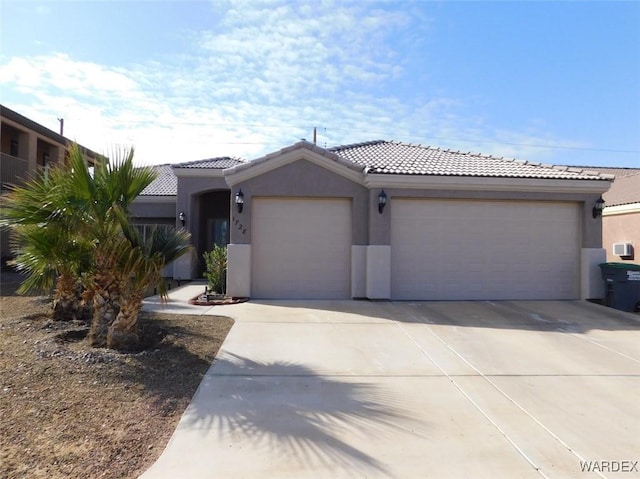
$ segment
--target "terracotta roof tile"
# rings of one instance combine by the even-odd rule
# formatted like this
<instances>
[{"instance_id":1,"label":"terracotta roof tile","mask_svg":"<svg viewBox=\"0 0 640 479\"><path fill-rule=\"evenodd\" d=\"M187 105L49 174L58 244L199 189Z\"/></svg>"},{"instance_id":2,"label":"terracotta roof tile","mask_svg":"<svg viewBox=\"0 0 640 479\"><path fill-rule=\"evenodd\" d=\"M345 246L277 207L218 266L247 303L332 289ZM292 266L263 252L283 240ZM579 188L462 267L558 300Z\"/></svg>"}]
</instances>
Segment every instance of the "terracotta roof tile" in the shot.
<instances>
[{"instance_id":1,"label":"terracotta roof tile","mask_svg":"<svg viewBox=\"0 0 640 479\"><path fill-rule=\"evenodd\" d=\"M428 175L526 178L557 179L598 179L607 180L612 178L597 172L578 167L552 166L521 160L509 159L478 154L447 150L420 145L389 141L378 140L368 142L335 147L328 150L343 158L366 167L368 173L379 174Z\"/></svg>"},{"instance_id":2,"label":"terracotta roof tile","mask_svg":"<svg viewBox=\"0 0 640 479\"><path fill-rule=\"evenodd\" d=\"M219 169L224 169L233 167L245 163L245 160L233 157L217 157L213 158L200 160L176 164L173 165L174 168Z\"/></svg>"},{"instance_id":3,"label":"terracotta roof tile","mask_svg":"<svg viewBox=\"0 0 640 479\"><path fill-rule=\"evenodd\" d=\"M610 167L588 166L581 166L580 168L587 170L591 170L603 174L607 174L612 175L618 178L635 175L640 173L640 168L616 167Z\"/></svg>"},{"instance_id":4,"label":"terracotta roof tile","mask_svg":"<svg viewBox=\"0 0 640 479\"><path fill-rule=\"evenodd\" d=\"M173 169L226 169L240 166L244 168L283 154L298 148L311 148L330 159L341 162L356 169L362 168L366 173L377 174L495 177L518 178L609 180L616 176L620 182L620 177L634 175L640 173L640 169L589 167L579 167L544 164L516 159L511 159L478 153L454 151L414 144L380 140L351 144L325 149L304 141L295 144L251 162L239 158L227 157L220 157L169 165L162 165L155 167L159 174L158 178L142 192L142 196L177 195L177 179Z\"/></svg>"},{"instance_id":5,"label":"terracotta roof tile","mask_svg":"<svg viewBox=\"0 0 640 479\"><path fill-rule=\"evenodd\" d=\"M177 195L177 178L175 175L171 166L172 165L159 165L153 167L157 174L158 175L156 179L142 191L141 196L173 196Z\"/></svg>"},{"instance_id":6,"label":"terracotta roof tile","mask_svg":"<svg viewBox=\"0 0 640 479\"><path fill-rule=\"evenodd\" d=\"M240 158L223 157L214 158L194 161L170 165L170 164L154 166L154 168L159 176L146 188L142 191L141 196L173 196L177 195L177 178L173 170L182 168L199 169L224 169L232 167L246 162Z\"/></svg>"}]
</instances>

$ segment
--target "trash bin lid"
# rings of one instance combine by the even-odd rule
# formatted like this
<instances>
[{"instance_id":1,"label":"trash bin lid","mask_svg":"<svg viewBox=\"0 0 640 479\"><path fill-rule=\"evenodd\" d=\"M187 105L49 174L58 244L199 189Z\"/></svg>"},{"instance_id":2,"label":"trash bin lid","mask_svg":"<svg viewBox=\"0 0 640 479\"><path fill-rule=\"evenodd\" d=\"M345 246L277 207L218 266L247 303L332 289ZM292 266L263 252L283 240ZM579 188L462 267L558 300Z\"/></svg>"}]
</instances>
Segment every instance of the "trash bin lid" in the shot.
<instances>
[{"instance_id":1,"label":"trash bin lid","mask_svg":"<svg viewBox=\"0 0 640 479\"><path fill-rule=\"evenodd\" d=\"M623 269L627 270L640 271L640 265L631 263L630 263L608 262L610 263L602 263L598 265L602 268L606 268Z\"/></svg>"}]
</instances>

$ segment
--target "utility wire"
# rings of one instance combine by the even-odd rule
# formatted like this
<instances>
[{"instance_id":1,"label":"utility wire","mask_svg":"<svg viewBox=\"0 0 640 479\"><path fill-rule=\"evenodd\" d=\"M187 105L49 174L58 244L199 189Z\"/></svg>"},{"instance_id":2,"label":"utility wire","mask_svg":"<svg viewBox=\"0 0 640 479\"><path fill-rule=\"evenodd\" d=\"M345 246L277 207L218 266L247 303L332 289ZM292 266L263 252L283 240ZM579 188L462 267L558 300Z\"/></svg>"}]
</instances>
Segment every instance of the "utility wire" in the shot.
<instances>
[{"instance_id":1,"label":"utility wire","mask_svg":"<svg viewBox=\"0 0 640 479\"><path fill-rule=\"evenodd\" d=\"M325 137L328 131L336 131L366 133L368 135L382 137L388 136L389 132L369 131L365 131L361 129L338 128L329 128L316 125L296 125L292 124L270 125L252 123L206 122L172 121L170 124L155 123L142 120L126 120L117 122L121 124L134 124L147 125L150 123L160 127L170 127L174 125L210 126L231 127L243 127L273 129L284 129L284 128L313 131L314 126L323 131ZM552 149L614 153L636 154L640 153L640 150L601 148L595 148L560 145L521 143L494 140L461 138L455 137L420 136L408 135L410 136L399 135L404 138L408 138L422 142L429 140L458 141L456 142L490 144ZM213 144L246 145L279 144L275 142L271 143L267 142L217 142L214 141L206 143Z\"/></svg>"}]
</instances>

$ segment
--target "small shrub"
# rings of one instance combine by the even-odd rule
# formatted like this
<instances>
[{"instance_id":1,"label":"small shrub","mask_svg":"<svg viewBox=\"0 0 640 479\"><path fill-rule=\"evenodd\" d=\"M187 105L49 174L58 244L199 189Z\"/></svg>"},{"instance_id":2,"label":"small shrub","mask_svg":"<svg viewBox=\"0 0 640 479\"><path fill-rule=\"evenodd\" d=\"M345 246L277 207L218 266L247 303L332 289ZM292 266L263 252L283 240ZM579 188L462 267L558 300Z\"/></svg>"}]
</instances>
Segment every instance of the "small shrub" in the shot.
<instances>
[{"instance_id":1,"label":"small shrub","mask_svg":"<svg viewBox=\"0 0 640 479\"><path fill-rule=\"evenodd\" d=\"M214 293L226 294L227 253L226 247L215 245L213 250L204 253L203 256L206 268L204 275L208 282L209 287Z\"/></svg>"}]
</instances>

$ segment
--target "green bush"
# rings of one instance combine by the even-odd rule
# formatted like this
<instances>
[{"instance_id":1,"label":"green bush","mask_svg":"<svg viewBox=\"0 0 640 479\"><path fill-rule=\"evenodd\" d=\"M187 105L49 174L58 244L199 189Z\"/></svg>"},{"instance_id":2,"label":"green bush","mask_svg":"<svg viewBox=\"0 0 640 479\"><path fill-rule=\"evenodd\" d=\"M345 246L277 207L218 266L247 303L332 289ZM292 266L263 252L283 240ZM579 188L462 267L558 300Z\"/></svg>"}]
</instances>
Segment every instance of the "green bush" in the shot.
<instances>
[{"instance_id":1,"label":"green bush","mask_svg":"<svg viewBox=\"0 0 640 479\"><path fill-rule=\"evenodd\" d=\"M227 252L226 247L215 245L213 250L204 253L203 256L206 268L204 275L208 282L209 289L216 293L222 294L226 293Z\"/></svg>"}]
</instances>

